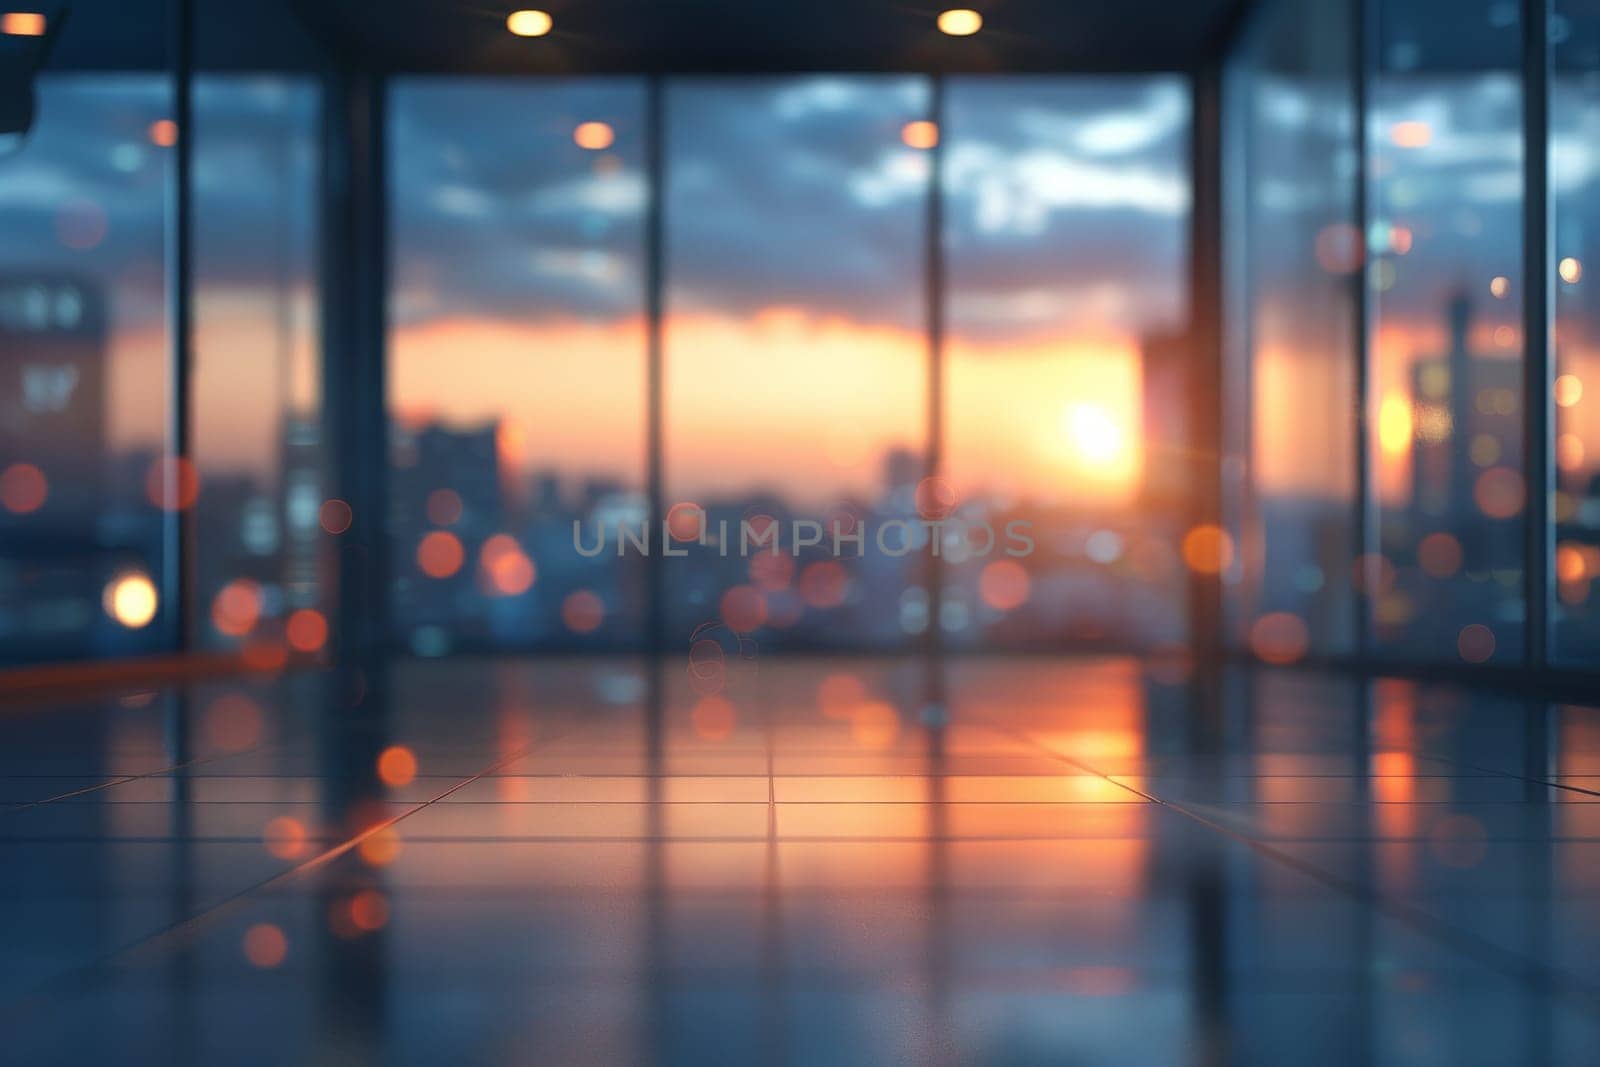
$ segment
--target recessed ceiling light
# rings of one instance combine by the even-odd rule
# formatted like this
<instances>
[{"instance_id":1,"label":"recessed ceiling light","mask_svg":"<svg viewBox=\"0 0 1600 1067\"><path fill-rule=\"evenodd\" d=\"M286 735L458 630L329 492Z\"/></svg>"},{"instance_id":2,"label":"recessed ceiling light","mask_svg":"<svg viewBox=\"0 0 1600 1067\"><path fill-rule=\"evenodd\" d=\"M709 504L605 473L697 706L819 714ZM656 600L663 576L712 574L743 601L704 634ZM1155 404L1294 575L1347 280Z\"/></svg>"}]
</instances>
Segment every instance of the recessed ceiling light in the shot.
<instances>
[{"instance_id":1,"label":"recessed ceiling light","mask_svg":"<svg viewBox=\"0 0 1600 1067\"><path fill-rule=\"evenodd\" d=\"M940 31L950 36L969 36L977 33L983 25L983 18L977 11L969 9L951 9L943 12L937 17L937 25Z\"/></svg>"},{"instance_id":2,"label":"recessed ceiling light","mask_svg":"<svg viewBox=\"0 0 1600 1067\"><path fill-rule=\"evenodd\" d=\"M514 11L508 16L506 24L509 31L517 36L528 37L540 37L549 33L553 25L553 18L545 11L532 9Z\"/></svg>"},{"instance_id":3,"label":"recessed ceiling light","mask_svg":"<svg viewBox=\"0 0 1600 1067\"><path fill-rule=\"evenodd\" d=\"M0 34L20 36L44 36L48 23L44 14L33 12L8 12L0 16Z\"/></svg>"}]
</instances>

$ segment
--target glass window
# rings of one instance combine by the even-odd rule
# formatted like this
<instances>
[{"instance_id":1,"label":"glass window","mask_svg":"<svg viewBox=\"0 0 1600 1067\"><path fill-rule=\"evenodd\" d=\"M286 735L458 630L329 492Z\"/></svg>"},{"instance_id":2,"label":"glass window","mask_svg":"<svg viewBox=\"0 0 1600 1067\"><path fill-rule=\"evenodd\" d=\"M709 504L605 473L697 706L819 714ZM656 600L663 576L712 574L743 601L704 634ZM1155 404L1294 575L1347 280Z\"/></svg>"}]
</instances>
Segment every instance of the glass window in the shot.
<instances>
[{"instance_id":1,"label":"glass window","mask_svg":"<svg viewBox=\"0 0 1600 1067\"><path fill-rule=\"evenodd\" d=\"M916 518L912 497L924 473L928 384L925 294L926 200L930 174L927 82L914 78L816 76L747 81L680 81L668 86L666 159L665 498L690 539L704 523L706 545L689 545L686 558L663 559L670 646L686 645L699 626L720 620L769 647L903 645L927 625L926 552L906 552L905 529L887 524ZM781 549L745 553L744 521L758 537L775 521ZM835 559L833 529L866 537L860 551L842 539ZM820 543L793 552L794 543L818 535L798 522L821 526Z\"/></svg>"},{"instance_id":2,"label":"glass window","mask_svg":"<svg viewBox=\"0 0 1600 1067\"><path fill-rule=\"evenodd\" d=\"M1555 0L1553 25L1554 61L1551 91L1551 178L1555 225L1554 254L1555 323L1554 457L1557 492L1554 505L1556 599L1552 652L1561 661L1592 666L1600 661L1600 597L1594 584L1600 577L1600 160L1595 153L1600 141L1600 4L1592 0Z\"/></svg>"},{"instance_id":3,"label":"glass window","mask_svg":"<svg viewBox=\"0 0 1600 1067\"><path fill-rule=\"evenodd\" d=\"M939 621L951 644L1059 645L1070 640L1152 647L1182 640L1185 580L1178 550L1187 499L1184 438L1187 221L1190 201L1187 138L1189 102L1181 80L1167 77L1120 78L961 78L948 85L944 158L947 330L944 360L945 490L955 503L943 551L948 564Z\"/></svg>"},{"instance_id":4,"label":"glass window","mask_svg":"<svg viewBox=\"0 0 1600 1067\"><path fill-rule=\"evenodd\" d=\"M171 516L162 506L160 457L167 443L169 342L164 273L164 235L173 127L170 80L161 73L62 73L38 80L36 121L29 137L0 146L0 660L23 661L126 655L169 647L162 594L163 533Z\"/></svg>"},{"instance_id":5,"label":"glass window","mask_svg":"<svg viewBox=\"0 0 1600 1067\"><path fill-rule=\"evenodd\" d=\"M195 464L201 489L195 503L196 630L203 644L226 647L243 643L288 644L301 653L319 651L328 635L320 584L326 536L321 523L337 517L323 514L315 262L319 95L313 81L305 77L204 74L193 87L195 136L192 184L194 223L193 386Z\"/></svg>"},{"instance_id":6,"label":"glass window","mask_svg":"<svg viewBox=\"0 0 1600 1067\"><path fill-rule=\"evenodd\" d=\"M1468 11L1432 0L1389 0L1383 3L1365 133L1369 158L1368 280L1372 489L1379 536L1378 555L1364 562L1361 578L1372 598L1375 646L1381 653L1412 659L1518 662L1523 646L1523 451L1521 234L1522 230L1520 40L1516 4L1478 4Z\"/></svg>"},{"instance_id":7,"label":"glass window","mask_svg":"<svg viewBox=\"0 0 1600 1067\"><path fill-rule=\"evenodd\" d=\"M1230 543L1225 579L1235 588L1232 641L1276 659L1355 652L1353 563L1361 548L1355 519L1357 363L1360 353L1355 297L1360 267L1351 5L1291 0L1264 7L1228 71L1225 110L1229 124L1226 248L1228 386L1223 391Z\"/></svg>"},{"instance_id":8,"label":"glass window","mask_svg":"<svg viewBox=\"0 0 1600 1067\"><path fill-rule=\"evenodd\" d=\"M399 639L417 653L433 655L484 644L625 644L639 641L645 598L642 559L575 552L573 525L639 524L645 514L646 412L643 237L647 192L644 174L644 87L637 79L573 80L413 79L396 82L391 96L390 164L392 248L389 377L392 453L393 610Z\"/></svg>"}]
</instances>

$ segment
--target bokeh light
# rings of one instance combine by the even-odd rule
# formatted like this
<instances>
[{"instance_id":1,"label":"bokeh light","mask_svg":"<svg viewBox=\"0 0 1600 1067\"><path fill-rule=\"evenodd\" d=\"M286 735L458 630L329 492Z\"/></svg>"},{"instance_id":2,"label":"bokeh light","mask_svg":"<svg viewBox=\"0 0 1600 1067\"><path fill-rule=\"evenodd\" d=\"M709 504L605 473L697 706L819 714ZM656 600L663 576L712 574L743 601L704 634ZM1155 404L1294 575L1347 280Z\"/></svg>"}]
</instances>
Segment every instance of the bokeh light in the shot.
<instances>
[{"instance_id":1,"label":"bokeh light","mask_svg":"<svg viewBox=\"0 0 1600 1067\"><path fill-rule=\"evenodd\" d=\"M914 120L903 125L901 131L902 143L913 149L926 150L936 147L939 139L939 129L935 122L924 120Z\"/></svg>"},{"instance_id":2,"label":"bokeh light","mask_svg":"<svg viewBox=\"0 0 1600 1067\"><path fill-rule=\"evenodd\" d=\"M357 845L357 856L367 865L375 868L387 866L400 856L403 848L401 837L393 826L384 826L363 838Z\"/></svg>"},{"instance_id":3,"label":"bokeh light","mask_svg":"<svg viewBox=\"0 0 1600 1067\"><path fill-rule=\"evenodd\" d=\"M1251 652L1263 662L1282 665L1295 663L1304 657L1309 646L1309 632L1304 620L1291 612L1274 612L1261 615L1251 626L1249 637Z\"/></svg>"},{"instance_id":4,"label":"bokeh light","mask_svg":"<svg viewBox=\"0 0 1600 1067\"><path fill-rule=\"evenodd\" d=\"M1015 560L1007 559L993 561L985 565L980 573L979 584L980 596L988 606L998 611L1007 612L1012 611L1026 603L1029 597L1031 584L1029 576L1025 568Z\"/></svg>"},{"instance_id":5,"label":"bokeh light","mask_svg":"<svg viewBox=\"0 0 1600 1067\"><path fill-rule=\"evenodd\" d=\"M263 969L276 968L284 962L288 953L288 940L280 928L272 924L263 923L251 926L245 933L242 944L245 957L251 965Z\"/></svg>"},{"instance_id":6,"label":"bokeh light","mask_svg":"<svg viewBox=\"0 0 1600 1067\"><path fill-rule=\"evenodd\" d=\"M915 502L917 513L924 519L930 521L939 521L948 517L956 507L959 499L954 487L940 476L931 476L920 480L915 493Z\"/></svg>"},{"instance_id":7,"label":"bokeh light","mask_svg":"<svg viewBox=\"0 0 1600 1067\"><path fill-rule=\"evenodd\" d=\"M892 746L899 734L900 724L899 714L893 706L885 701L869 700L855 705L850 712L850 728L852 741L865 748L880 749Z\"/></svg>"},{"instance_id":8,"label":"bokeh light","mask_svg":"<svg viewBox=\"0 0 1600 1067\"><path fill-rule=\"evenodd\" d=\"M691 711L691 719L695 734L707 740L721 740L731 736L738 720L735 706L723 696L709 695L698 700Z\"/></svg>"},{"instance_id":9,"label":"bokeh light","mask_svg":"<svg viewBox=\"0 0 1600 1067\"><path fill-rule=\"evenodd\" d=\"M358 931L373 932L383 928L388 922L390 911L388 900L380 891L373 889L363 889L354 894L348 902L348 914L353 925Z\"/></svg>"},{"instance_id":10,"label":"bokeh light","mask_svg":"<svg viewBox=\"0 0 1600 1067\"><path fill-rule=\"evenodd\" d=\"M1483 624L1473 623L1462 628L1458 635L1457 646L1460 657L1468 663L1482 663L1487 661L1493 656L1496 646L1496 638L1491 629Z\"/></svg>"},{"instance_id":11,"label":"bokeh light","mask_svg":"<svg viewBox=\"0 0 1600 1067\"><path fill-rule=\"evenodd\" d=\"M1520 472L1511 467L1500 466L1484 471L1477 479L1474 486L1474 499L1479 509L1488 517L1498 519L1511 519L1523 510L1525 499L1524 483Z\"/></svg>"},{"instance_id":12,"label":"bokeh light","mask_svg":"<svg viewBox=\"0 0 1600 1067\"><path fill-rule=\"evenodd\" d=\"M440 488L432 491L428 496L425 503L425 510L429 521L436 526L451 526L461 519L463 512L463 503L461 497L455 490L448 488Z\"/></svg>"},{"instance_id":13,"label":"bokeh light","mask_svg":"<svg viewBox=\"0 0 1600 1067\"><path fill-rule=\"evenodd\" d=\"M228 693L208 703L201 721L201 735L209 749L226 753L242 752L258 744L262 731L262 714L258 705L243 693Z\"/></svg>"},{"instance_id":14,"label":"bokeh light","mask_svg":"<svg viewBox=\"0 0 1600 1067\"><path fill-rule=\"evenodd\" d=\"M376 768L380 781L385 785L392 788L402 787L414 781L418 771L418 762L412 750L404 745L393 745L383 750L378 757Z\"/></svg>"},{"instance_id":15,"label":"bokeh light","mask_svg":"<svg viewBox=\"0 0 1600 1067\"><path fill-rule=\"evenodd\" d=\"M416 555L418 567L427 576L437 579L448 578L459 571L464 561L464 549L459 539L449 532L436 530L425 535L419 543Z\"/></svg>"},{"instance_id":16,"label":"bokeh light","mask_svg":"<svg viewBox=\"0 0 1600 1067\"><path fill-rule=\"evenodd\" d=\"M252 579L242 578L232 580L223 586L213 599L211 614L213 627L221 634L232 637L243 637L252 631L259 621L262 610L262 595L259 583Z\"/></svg>"},{"instance_id":17,"label":"bokeh light","mask_svg":"<svg viewBox=\"0 0 1600 1067\"><path fill-rule=\"evenodd\" d=\"M148 574L140 570L129 570L121 573L111 579L104 588L102 602L106 614L121 625L130 629L139 629L149 624L154 618L158 610L159 596L155 586Z\"/></svg>"},{"instance_id":18,"label":"bokeh light","mask_svg":"<svg viewBox=\"0 0 1600 1067\"><path fill-rule=\"evenodd\" d=\"M535 582L537 573L534 563L513 536L503 533L490 536L480 549L480 570L486 592L492 596L516 596L527 592Z\"/></svg>"},{"instance_id":19,"label":"bokeh light","mask_svg":"<svg viewBox=\"0 0 1600 1067\"><path fill-rule=\"evenodd\" d=\"M328 623L321 612L311 608L304 608L293 612L288 619L285 630L285 636L290 647L301 653L313 653L321 650L326 643L328 636Z\"/></svg>"},{"instance_id":20,"label":"bokeh light","mask_svg":"<svg viewBox=\"0 0 1600 1067\"><path fill-rule=\"evenodd\" d=\"M1314 252L1318 265L1327 273L1338 275L1348 275L1360 269L1364 254L1364 244L1359 228L1349 223L1337 222L1323 227L1315 237Z\"/></svg>"},{"instance_id":21,"label":"bokeh light","mask_svg":"<svg viewBox=\"0 0 1600 1067\"><path fill-rule=\"evenodd\" d=\"M1395 123L1390 127L1390 140L1397 147L1408 149L1420 149L1430 144L1432 140L1432 129L1428 123L1420 120L1409 120Z\"/></svg>"},{"instance_id":22,"label":"bokeh light","mask_svg":"<svg viewBox=\"0 0 1600 1067\"><path fill-rule=\"evenodd\" d=\"M684 543L696 542L704 535L706 523L706 516L703 508L697 503L684 501L673 504L668 510L666 521L668 530L673 540Z\"/></svg>"},{"instance_id":23,"label":"bokeh light","mask_svg":"<svg viewBox=\"0 0 1600 1067\"><path fill-rule=\"evenodd\" d=\"M319 524L328 534L339 535L348 531L353 521L353 510L345 500L332 498L323 502L319 509Z\"/></svg>"},{"instance_id":24,"label":"bokeh light","mask_svg":"<svg viewBox=\"0 0 1600 1067\"><path fill-rule=\"evenodd\" d=\"M580 148L591 151L599 151L611 147L616 139L613 127L602 121L587 121L579 124L573 131L573 142Z\"/></svg>"},{"instance_id":25,"label":"bokeh light","mask_svg":"<svg viewBox=\"0 0 1600 1067\"><path fill-rule=\"evenodd\" d=\"M1430 576L1441 579L1451 577L1459 571L1463 563L1464 553L1460 540L1446 532L1436 532L1425 537L1418 545L1417 553L1419 565Z\"/></svg>"},{"instance_id":26,"label":"bokeh light","mask_svg":"<svg viewBox=\"0 0 1600 1067\"><path fill-rule=\"evenodd\" d=\"M1207 575L1219 574L1231 564L1233 557L1233 545L1231 536L1220 527L1213 524L1201 524L1190 529L1183 538L1181 549L1183 558L1188 567L1196 573Z\"/></svg>"},{"instance_id":27,"label":"bokeh light","mask_svg":"<svg viewBox=\"0 0 1600 1067\"><path fill-rule=\"evenodd\" d=\"M200 478L192 462L183 457L165 456L155 460L147 470L145 486L147 499L155 506L170 511L186 510L194 504L200 492Z\"/></svg>"},{"instance_id":28,"label":"bokeh light","mask_svg":"<svg viewBox=\"0 0 1600 1067\"><path fill-rule=\"evenodd\" d=\"M272 819L266 824L262 835L263 843L268 853L280 859L291 860L298 858L308 851L308 834L304 825L297 819L287 816L280 816Z\"/></svg>"},{"instance_id":29,"label":"bokeh light","mask_svg":"<svg viewBox=\"0 0 1600 1067\"><path fill-rule=\"evenodd\" d=\"M605 605L601 598L590 590L578 590L568 595L563 601L561 611L562 623L572 632L578 634L588 634L598 629L605 619Z\"/></svg>"},{"instance_id":30,"label":"bokeh light","mask_svg":"<svg viewBox=\"0 0 1600 1067\"><path fill-rule=\"evenodd\" d=\"M819 609L835 608L845 601L849 584L848 574L843 564L837 561L829 560L810 563L800 572L799 591L802 599L808 606Z\"/></svg>"},{"instance_id":31,"label":"bokeh light","mask_svg":"<svg viewBox=\"0 0 1600 1067\"><path fill-rule=\"evenodd\" d=\"M856 708L867 701L867 688L859 676L853 673L840 672L828 674L819 684L817 698L819 709L826 718L849 720Z\"/></svg>"},{"instance_id":32,"label":"bokeh light","mask_svg":"<svg viewBox=\"0 0 1600 1067\"><path fill-rule=\"evenodd\" d=\"M767 606L765 597L760 590L750 585L737 585L726 591L722 596L719 607L722 620L731 629L739 633L746 633L757 629L767 621Z\"/></svg>"},{"instance_id":33,"label":"bokeh light","mask_svg":"<svg viewBox=\"0 0 1600 1067\"><path fill-rule=\"evenodd\" d=\"M30 463L16 462L7 466L0 474L0 506L15 514L26 514L36 511L43 506L48 496L48 480L40 468Z\"/></svg>"},{"instance_id":34,"label":"bokeh light","mask_svg":"<svg viewBox=\"0 0 1600 1067\"><path fill-rule=\"evenodd\" d=\"M1559 407L1568 408L1576 406L1582 400L1583 390L1583 382L1575 375L1568 372L1557 377L1553 385L1553 394L1555 402Z\"/></svg>"}]
</instances>

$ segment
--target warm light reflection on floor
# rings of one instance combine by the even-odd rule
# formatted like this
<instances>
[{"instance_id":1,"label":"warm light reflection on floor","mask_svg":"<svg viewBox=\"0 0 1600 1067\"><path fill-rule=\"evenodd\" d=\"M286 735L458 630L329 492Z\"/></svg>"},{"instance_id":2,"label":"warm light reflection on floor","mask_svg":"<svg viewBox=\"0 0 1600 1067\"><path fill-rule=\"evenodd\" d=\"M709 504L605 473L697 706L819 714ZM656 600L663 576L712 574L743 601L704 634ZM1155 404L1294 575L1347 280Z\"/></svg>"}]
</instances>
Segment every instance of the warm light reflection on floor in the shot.
<instances>
[{"instance_id":1,"label":"warm light reflection on floor","mask_svg":"<svg viewBox=\"0 0 1600 1067\"><path fill-rule=\"evenodd\" d=\"M949 1049L954 1062L1183 1061L1204 1031L1249 1061L1292 1061L1308 1027L1376 998L1381 1008L1318 1038L1344 1061L1523 1062L1531 1040L1557 1040L1551 1062L1579 1062L1598 1031L1578 992L1600 936L1600 717L1568 705L1530 722L1525 702L1410 682L1361 683L1286 671L1230 674L1216 691L1193 691L1159 666L1126 659L908 659L757 660L718 695L732 714L709 731L685 661L453 661L397 664L386 676L300 674L31 710L0 719L0 850L11 907L0 911L7 956L0 1001L12 1052L25 1059L233 1060L244 1054L375 1054L399 1041L426 1060L679 1062L723 1058L836 1062L917 1059ZM207 708L257 708L250 740L208 728ZM1506 1004L1537 1005L1538 1038Z\"/></svg>"}]
</instances>

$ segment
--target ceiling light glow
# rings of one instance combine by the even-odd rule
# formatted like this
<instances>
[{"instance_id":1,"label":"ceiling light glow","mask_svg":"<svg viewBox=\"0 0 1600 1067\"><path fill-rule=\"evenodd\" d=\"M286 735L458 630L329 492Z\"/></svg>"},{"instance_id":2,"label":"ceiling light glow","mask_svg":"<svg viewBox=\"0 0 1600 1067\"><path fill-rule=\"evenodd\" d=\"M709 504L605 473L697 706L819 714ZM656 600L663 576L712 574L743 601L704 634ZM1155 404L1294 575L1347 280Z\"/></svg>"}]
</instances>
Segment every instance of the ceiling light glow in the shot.
<instances>
[{"instance_id":1,"label":"ceiling light glow","mask_svg":"<svg viewBox=\"0 0 1600 1067\"><path fill-rule=\"evenodd\" d=\"M943 12L937 17L937 25L940 31L950 36L969 36L977 33L983 25L983 18L977 11L969 9L951 9Z\"/></svg>"},{"instance_id":2,"label":"ceiling light glow","mask_svg":"<svg viewBox=\"0 0 1600 1067\"><path fill-rule=\"evenodd\" d=\"M507 28L512 34L523 37L540 37L549 33L553 25L553 18L545 11L533 9L526 9L513 12L508 17L506 22Z\"/></svg>"}]
</instances>

